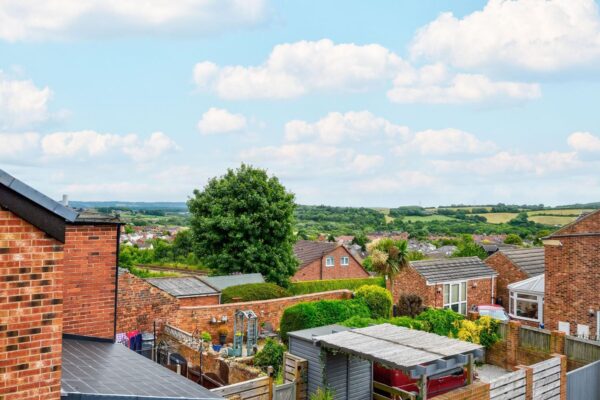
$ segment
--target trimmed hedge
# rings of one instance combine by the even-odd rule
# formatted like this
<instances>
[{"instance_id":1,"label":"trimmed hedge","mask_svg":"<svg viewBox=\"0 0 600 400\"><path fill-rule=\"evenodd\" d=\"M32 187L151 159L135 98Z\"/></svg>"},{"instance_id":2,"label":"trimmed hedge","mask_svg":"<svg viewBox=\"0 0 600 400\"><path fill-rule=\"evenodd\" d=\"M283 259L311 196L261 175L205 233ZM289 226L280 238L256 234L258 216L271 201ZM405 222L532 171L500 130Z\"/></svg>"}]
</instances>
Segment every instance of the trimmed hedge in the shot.
<instances>
[{"instance_id":1,"label":"trimmed hedge","mask_svg":"<svg viewBox=\"0 0 600 400\"><path fill-rule=\"evenodd\" d=\"M371 317L376 319L379 318L384 318L386 319L391 317L392 305L392 295L387 289L374 285L363 285L355 293L355 299L363 301L368 306L371 311Z\"/></svg>"},{"instance_id":2,"label":"trimmed hedge","mask_svg":"<svg viewBox=\"0 0 600 400\"><path fill-rule=\"evenodd\" d=\"M385 282L383 277L372 277L374 278L354 279L319 280L313 281L292 282L289 287L289 291L294 295L308 294L343 289L354 290L364 285L376 285L381 287L385 287Z\"/></svg>"},{"instance_id":3,"label":"trimmed hedge","mask_svg":"<svg viewBox=\"0 0 600 400\"><path fill-rule=\"evenodd\" d=\"M341 325L347 326L353 328L361 328L385 323L389 323L393 325L400 326L423 331L429 331L430 327L428 323L424 321L415 320L408 317L397 317L389 319L385 319L381 318L377 319L367 318L355 316L341 323Z\"/></svg>"},{"instance_id":4,"label":"trimmed hedge","mask_svg":"<svg viewBox=\"0 0 600 400\"><path fill-rule=\"evenodd\" d=\"M458 321L464 320L464 316L449 309L441 309L429 308L417 316L415 320L425 321L431 326L431 332L444 336L457 337L458 333Z\"/></svg>"},{"instance_id":5,"label":"trimmed hedge","mask_svg":"<svg viewBox=\"0 0 600 400\"><path fill-rule=\"evenodd\" d=\"M221 294L221 303L232 303L234 298L238 301L248 301L265 300L285 297L289 297L291 294L285 289L273 283L253 283L249 284L246 284L228 287L223 290Z\"/></svg>"},{"instance_id":6,"label":"trimmed hedge","mask_svg":"<svg viewBox=\"0 0 600 400\"><path fill-rule=\"evenodd\" d=\"M348 319L354 316L369 318L372 313L363 301L355 300L320 300L322 301L300 303L285 309L280 322L280 333L283 340L287 341L287 336L288 332L339 323Z\"/></svg>"}]
</instances>

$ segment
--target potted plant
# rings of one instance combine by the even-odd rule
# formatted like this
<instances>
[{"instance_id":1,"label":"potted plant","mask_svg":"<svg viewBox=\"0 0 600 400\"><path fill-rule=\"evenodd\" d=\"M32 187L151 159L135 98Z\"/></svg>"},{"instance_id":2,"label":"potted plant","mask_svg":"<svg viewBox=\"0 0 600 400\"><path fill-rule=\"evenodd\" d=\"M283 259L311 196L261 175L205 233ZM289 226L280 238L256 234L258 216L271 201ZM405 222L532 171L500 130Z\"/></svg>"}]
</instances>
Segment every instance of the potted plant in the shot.
<instances>
[{"instance_id":1,"label":"potted plant","mask_svg":"<svg viewBox=\"0 0 600 400\"><path fill-rule=\"evenodd\" d=\"M205 331L203 331L200 336L204 347L206 348L210 345L212 341L212 337L209 332Z\"/></svg>"},{"instance_id":2,"label":"potted plant","mask_svg":"<svg viewBox=\"0 0 600 400\"><path fill-rule=\"evenodd\" d=\"M219 337L219 341L220 345L225 345L227 338L229 332L228 332L227 328L223 327L218 330Z\"/></svg>"}]
</instances>

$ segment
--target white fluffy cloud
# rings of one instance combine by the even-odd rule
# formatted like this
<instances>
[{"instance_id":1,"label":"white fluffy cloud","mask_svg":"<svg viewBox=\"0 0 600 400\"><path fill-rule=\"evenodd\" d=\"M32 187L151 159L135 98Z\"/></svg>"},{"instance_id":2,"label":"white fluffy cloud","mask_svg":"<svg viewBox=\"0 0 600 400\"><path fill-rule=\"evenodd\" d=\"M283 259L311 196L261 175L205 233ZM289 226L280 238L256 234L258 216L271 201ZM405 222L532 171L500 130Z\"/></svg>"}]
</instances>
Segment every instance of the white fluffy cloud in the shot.
<instances>
[{"instance_id":1,"label":"white fluffy cloud","mask_svg":"<svg viewBox=\"0 0 600 400\"><path fill-rule=\"evenodd\" d=\"M198 123L198 129L200 133L206 135L224 133L239 131L245 128L247 124L246 118L241 114L234 114L224 109L215 108L211 108L203 114L201 119Z\"/></svg>"},{"instance_id":2,"label":"white fluffy cloud","mask_svg":"<svg viewBox=\"0 0 600 400\"><path fill-rule=\"evenodd\" d=\"M314 90L340 89L349 90L362 90L376 83L391 79L407 65L401 58L381 45L376 44L358 45L352 43L334 44L329 38L316 41L304 41L276 45L264 64L257 66L230 66L220 67L211 62L202 62L195 65L194 72L194 80L199 88L216 92L220 97L228 99L268 98L290 98L299 96Z\"/></svg>"},{"instance_id":3,"label":"white fluffy cloud","mask_svg":"<svg viewBox=\"0 0 600 400\"><path fill-rule=\"evenodd\" d=\"M142 2L135 0L70 0L50 1L22 0L3 0L0 4L0 39L11 41L31 40L66 39L88 37L133 35L146 34L177 34L194 35L210 33L232 28L252 26L262 22L267 14L266 0L147 0Z\"/></svg>"},{"instance_id":4,"label":"white fluffy cloud","mask_svg":"<svg viewBox=\"0 0 600 400\"><path fill-rule=\"evenodd\" d=\"M582 152L600 152L600 137L594 135L588 132L575 132L568 136L567 141L570 147L577 151Z\"/></svg>"},{"instance_id":5,"label":"white fluffy cloud","mask_svg":"<svg viewBox=\"0 0 600 400\"><path fill-rule=\"evenodd\" d=\"M492 152L496 149L496 145L490 141L485 141L481 140L474 135L457 129L448 128L439 130L426 130L415 133L406 143L397 146L392 149L393 153L397 155L404 155L417 152L422 155L429 156L434 156L454 154L478 154Z\"/></svg>"},{"instance_id":6,"label":"white fluffy cloud","mask_svg":"<svg viewBox=\"0 0 600 400\"><path fill-rule=\"evenodd\" d=\"M0 129L8 129L28 127L44 121L49 118L48 103L52 94L51 90L47 87L39 88L30 80L26 80L12 79L5 74L0 69Z\"/></svg>"},{"instance_id":7,"label":"white fluffy cloud","mask_svg":"<svg viewBox=\"0 0 600 400\"><path fill-rule=\"evenodd\" d=\"M462 68L473 68L485 66L508 65L536 71L552 71L567 67L581 65L600 59L600 20L597 3L593 0L490 0L484 8L459 19L451 13L444 13L418 31L411 46L412 57L443 61Z\"/></svg>"},{"instance_id":8,"label":"white fluffy cloud","mask_svg":"<svg viewBox=\"0 0 600 400\"><path fill-rule=\"evenodd\" d=\"M0 133L0 156L5 157L11 157L20 155L37 147L39 143L39 135L36 133L22 133L18 134Z\"/></svg>"},{"instance_id":9,"label":"white fluffy cloud","mask_svg":"<svg viewBox=\"0 0 600 400\"><path fill-rule=\"evenodd\" d=\"M100 156L105 155L112 151L120 151L135 161L141 162L151 160L169 151L177 149L175 142L162 132L153 132L148 139L142 140L136 134L119 135L88 130L71 132L58 132L45 135L41 141L42 151L44 155L57 158L70 157Z\"/></svg>"},{"instance_id":10,"label":"white fluffy cloud","mask_svg":"<svg viewBox=\"0 0 600 400\"><path fill-rule=\"evenodd\" d=\"M293 120L285 124L285 136L287 141L299 141L305 139L316 139L320 142L330 144L335 144L347 141L356 141L367 138L375 139L379 134L390 138L405 137L409 131L407 127L395 124L383 118L374 115L368 111L360 111L358 112L348 112L344 113L332 112L314 123L310 123L302 120Z\"/></svg>"},{"instance_id":11,"label":"white fluffy cloud","mask_svg":"<svg viewBox=\"0 0 600 400\"><path fill-rule=\"evenodd\" d=\"M329 38L316 41L303 41L275 46L264 64L257 66L219 66L209 61L200 62L194 66L194 81L200 90L214 92L223 99L280 98L291 98L322 90L338 90L348 92L365 90L378 84L387 86L393 81L393 87L387 94L391 101L402 103L454 103L477 102L501 98L518 99L532 99L540 96L539 85L506 81L494 81L482 75L450 73L442 64L427 65L419 69L410 65L393 52L378 44L358 45L352 43L334 44Z\"/></svg>"},{"instance_id":12,"label":"white fluffy cloud","mask_svg":"<svg viewBox=\"0 0 600 400\"><path fill-rule=\"evenodd\" d=\"M361 192L373 194L390 193L404 193L412 191L418 188L427 188L437 183L438 179L434 176L425 172L417 170L404 170L390 175L376 177L360 181L355 184L355 188Z\"/></svg>"}]
</instances>

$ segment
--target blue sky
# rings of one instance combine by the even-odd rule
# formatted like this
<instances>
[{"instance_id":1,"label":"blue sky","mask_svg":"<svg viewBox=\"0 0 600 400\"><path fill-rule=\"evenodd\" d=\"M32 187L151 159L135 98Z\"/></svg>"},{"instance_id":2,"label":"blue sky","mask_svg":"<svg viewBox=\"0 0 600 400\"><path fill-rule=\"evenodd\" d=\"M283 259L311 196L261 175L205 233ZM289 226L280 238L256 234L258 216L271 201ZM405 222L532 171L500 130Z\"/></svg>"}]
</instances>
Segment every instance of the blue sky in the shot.
<instances>
[{"instance_id":1,"label":"blue sky","mask_svg":"<svg viewBox=\"0 0 600 400\"><path fill-rule=\"evenodd\" d=\"M454 203L534 203L559 204L600 200L600 122L598 112L600 81L600 12L593 0L443 1L398 2L225 0L147 1L144 9L135 0L50 2L41 7L33 1L8 0L0 4L0 167L57 199L64 193L77 200L183 201L210 178L244 162L267 169L296 194L299 203L360 206L439 205Z\"/></svg>"}]
</instances>

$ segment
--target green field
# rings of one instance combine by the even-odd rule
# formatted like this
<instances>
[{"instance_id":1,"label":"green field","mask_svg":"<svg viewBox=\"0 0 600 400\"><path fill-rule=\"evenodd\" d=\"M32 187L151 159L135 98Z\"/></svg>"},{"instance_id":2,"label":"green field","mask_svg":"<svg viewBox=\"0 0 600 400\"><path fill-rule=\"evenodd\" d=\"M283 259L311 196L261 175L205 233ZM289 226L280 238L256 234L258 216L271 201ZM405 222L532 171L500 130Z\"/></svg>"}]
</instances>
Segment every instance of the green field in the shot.
<instances>
[{"instance_id":1,"label":"green field","mask_svg":"<svg viewBox=\"0 0 600 400\"><path fill-rule=\"evenodd\" d=\"M573 221L578 217L574 216L557 216L535 215L529 217L529 220L534 222L548 225L559 226L565 225Z\"/></svg>"},{"instance_id":2,"label":"green field","mask_svg":"<svg viewBox=\"0 0 600 400\"><path fill-rule=\"evenodd\" d=\"M553 210L548 210L532 211L527 214L530 216L543 215L568 216L578 217L581 213L593 211L592 209L555 209Z\"/></svg>"},{"instance_id":3,"label":"green field","mask_svg":"<svg viewBox=\"0 0 600 400\"><path fill-rule=\"evenodd\" d=\"M485 213L483 214L476 214L486 218L487 222L495 224L506 223L514 218L519 214L515 213Z\"/></svg>"},{"instance_id":4,"label":"green field","mask_svg":"<svg viewBox=\"0 0 600 400\"><path fill-rule=\"evenodd\" d=\"M442 215L429 215L427 216L406 216L402 218L403 221L412 222L416 222L420 221L422 222L441 221L456 220L456 219L448 216Z\"/></svg>"}]
</instances>

